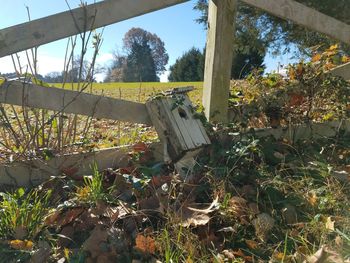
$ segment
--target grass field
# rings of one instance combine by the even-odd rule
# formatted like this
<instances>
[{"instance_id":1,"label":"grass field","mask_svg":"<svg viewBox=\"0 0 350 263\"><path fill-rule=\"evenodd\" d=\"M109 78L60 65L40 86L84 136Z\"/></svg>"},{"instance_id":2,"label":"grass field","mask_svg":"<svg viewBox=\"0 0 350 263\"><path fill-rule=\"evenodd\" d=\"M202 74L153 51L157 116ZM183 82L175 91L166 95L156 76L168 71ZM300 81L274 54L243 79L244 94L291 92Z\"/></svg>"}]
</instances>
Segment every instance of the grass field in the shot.
<instances>
[{"instance_id":1,"label":"grass field","mask_svg":"<svg viewBox=\"0 0 350 263\"><path fill-rule=\"evenodd\" d=\"M106 96L139 102L145 102L149 97L158 93L164 91L178 87L183 87L192 86L196 89L188 94L194 103L197 103L201 101L203 82L176 82L162 83L158 82L138 83L116 83L93 83L92 86L86 89L86 92L97 94L103 94ZM72 84L66 84L65 88L70 87L76 90L78 85L74 83ZM62 84L52 84L56 87L62 87Z\"/></svg>"}]
</instances>

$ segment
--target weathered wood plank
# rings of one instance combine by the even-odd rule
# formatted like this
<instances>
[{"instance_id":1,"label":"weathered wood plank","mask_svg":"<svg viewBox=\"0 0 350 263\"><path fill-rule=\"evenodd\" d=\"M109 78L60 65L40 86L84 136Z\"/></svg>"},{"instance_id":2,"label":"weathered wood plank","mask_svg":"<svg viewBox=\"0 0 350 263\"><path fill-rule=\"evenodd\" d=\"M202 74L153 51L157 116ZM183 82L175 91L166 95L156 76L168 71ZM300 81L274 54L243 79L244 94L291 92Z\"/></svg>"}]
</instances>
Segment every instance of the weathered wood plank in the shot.
<instances>
[{"instance_id":1,"label":"weathered wood plank","mask_svg":"<svg viewBox=\"0 0 350 263\"><path fill-rule=\"evenodd\" d=\"M199 119L195 118L194 119L197 124L196 128L197 127L198 128L202 135L205 140L206 141L210 143L210 140L208 136L202 123ZM191 102L187 96L185 96L184 105L186 105L189 109L193 106Z\"/></svg>"},{"instance_id":2,"label":"weathered wood plank","mask_svg":"<svg viewBox=\"0 0 350 263\"><path fill-rule=\"evenodd\" d=\"M350 62L345 64L344 64L333 69L329 71L332 75L337 76L343 77L346 80L350 80Z\"/></svg>"},{"instance_id":3,"label":"weathered wood plank","mask_svg":"<svg viewBox=\"0 0 350 263\"><path fill-rule=\"evenodd\" d=\"M341 41L345 43L350 44L350 25L333 18L304 5L297 2L293 0L240 0L247 4L258 8L278 17L292 21L298 24L310 29L327 35L333 38Z\"/></svg>"},{"instance_id":4,"label":"weathered wood plank","mask_svg":"<svg viewBox=\"0 0 350 263\"><path fill-rule=\"evenodd\" d=\"M186 148L182 150L195 148L194 142L193 142L191 137L188 131L188 128L182 120L177 111L177 109L173 108L172 110L174 101L169 98L165 99L162 100L165 109L169 111L169 115L171 116L173 121L171 122L172 126L176 126L180 132L182 137L184 140L186 144Z\"/></svg>"},{"instance_id":5,"label":"weathered wood plank","mask_svg":"<svg viewBox=\"0 0 350 263\"><path fill-rule=\"evenodd\" d=\"M171 122L175 121L169 110L166 110L163 103L160 98L145 102L146 106L153 124L155 128L162 143L166 146L166 150L168 154L170 159L172 159L180 155L183 149L187 149L186 143L178 127L171 126Z\"/></svg>"},{"instance_id":6,"label":"weathered wood plank","mask_svg":"<svg viewBox=\"0 0 350 263\"><path fill-rule=\"evenodd\" d=\"M0 101L1 103L45 109L89 116L97 118L103 118L136 123L152 125L145 104L128 101L106 97L80 92L50 87L44 87L32 84L24 83L17 81L7 81L0 88Z\"/></svg>"},{"instance_id":7,"label":"weathered wood plank","mask_svg":"<svg viewBox=\"0 0 350 263\"><path fill-rule=\"evenodd\" d=\"M131 18L187 1L188 0L106 0L84 7L75 9L25 23L10 27L0 30L0 57L8 55L57 40L61 39L87 31Z\"/></svg>"},{"instance_id":8,"label":"weathered wood plank","mask_svg":"<svg viewBox=\"0 0 350 263\"><path fill-rule=\"evenodd\" d=\"M209 0L208 21L208 28L206 50L203 99L203 105L205 109L205 115L209 121L220 122L226 122L227 120L228 105L231 71L233 52L233 45L235 29L234 23L237 6L237 0Z\"/></svg>"},{"instance_id":9,"label":"weathered wood plank","mask_svg":"<svg viewBox=\"0 0 350 263\"><path fill-rule=\"evenodd\" d=\"M257 138L272 136L277 139L285 138L292 142L296 142L300 140L308 139L313 138L313 139L322 138L333 137L337 135L340 130L344 130L347 137L350 133L350 120L343 120L341 121L332 121L321 123L316 123L310 122L309 124L293 125L286 127L271 128L261 129L255 129L254 134Z\"/></svg>"},{"instance_id":10,"label":"weathered wood plank","mask_svg":"<svg viewBox=\"0 0 350 263\"><path fill-rule=\"evenodd\" d=\"M167 147L167 152L170 158L174 163L186 155L196 152L204 146L208 145L211 143L207 135L203 135L201 128L204 130L202 123L198 122L198 120L194 118L191 104L188 99L187 95L181 94L177 94L170 97L160 97L147 101L146 106L155 128L159 136L160 141L164 143ZM186 105L186 98L188 101L188 105Z\"/></svg>"},{"instance_id":11,"label":"weathered wood plank","mask_svg":"<svg viewBox=\"0 0 350 263\"><path fill-rule=\"evenodd\" d=\"M40 184L56 176L63 176L65 171L69 171L76 179L84 175L90 175L93 171L93 165L96 164L98 170L102 171L109 168L119 168L129 166L129 153L132 147L128 146L105 149L93 152L79 152L58 156L48 161L39 160L37 159L0 165L0 190L11 187L32 187ZM162 147L164 146L159 143L154 143L149 146L150 150L154 155L155 160L162 161Z\"/></svg>"}]
</instances>

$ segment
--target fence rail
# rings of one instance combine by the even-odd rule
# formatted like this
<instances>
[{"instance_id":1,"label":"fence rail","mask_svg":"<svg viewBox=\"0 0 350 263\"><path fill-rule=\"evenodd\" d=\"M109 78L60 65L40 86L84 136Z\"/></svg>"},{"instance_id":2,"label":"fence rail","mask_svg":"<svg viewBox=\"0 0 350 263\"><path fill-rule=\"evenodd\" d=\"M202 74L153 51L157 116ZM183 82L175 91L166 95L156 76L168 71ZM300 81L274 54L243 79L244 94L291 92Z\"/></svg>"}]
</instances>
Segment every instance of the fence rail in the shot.
<instances>
[{"instance_id":1,"label":"fence rail","mask_svg":"<svg viewBox=\"0 0 350 263\"><path fill-rule=\"evenodd\" d=\"M8 55L31 48L84 32L118 22L177 4L188 1L188 0L106 0L100 2L50 16L17 25L0 30L0 57Z\"/></svg>"},{"instance_id":2,"label":"fence rail","mask_svg":"<svg viewBox=\"0 0 350 263\"><path fill-rule=\"evenodd\" d=\"M333 38L341 41L345 43L350 44L350 25L322 13L316 10L306 6L293 0L241 0L247 4L253 6L283 19L290 20L298 24L310 29L327 35Z\"/></svg>"},{"instance_id":3,"label":"fence rail","mask_svg":"<svg viewBox=\"0 0 350 263\"><path fill-rule=\"evenodd\" d=\"M142 124L152 125L145 104L96 95L81 92L50 87L44 87L33 84L16 81L6 81L0 88L0 103L10 104L50 110L83 115L99 118L103 118Z\"/></svg>"}]
</instances>

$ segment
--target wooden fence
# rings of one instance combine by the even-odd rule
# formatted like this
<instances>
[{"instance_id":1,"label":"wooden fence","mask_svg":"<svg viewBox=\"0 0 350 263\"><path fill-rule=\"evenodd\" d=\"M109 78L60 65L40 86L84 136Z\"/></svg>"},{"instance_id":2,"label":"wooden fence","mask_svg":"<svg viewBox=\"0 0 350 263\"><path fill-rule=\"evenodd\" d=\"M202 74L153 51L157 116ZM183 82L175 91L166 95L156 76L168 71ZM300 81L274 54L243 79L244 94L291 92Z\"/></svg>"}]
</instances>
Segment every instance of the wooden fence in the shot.
<instances>
[{"instance_id":1,"label":"wooden fence","mask_svg":"<svg viewBox=\"0 0 350 263\"><path fill-rule=\"evenodd\" d=\"M174 5L186 2L189 0L107 0L39 19L0 30L0 57L8 55L67 37L134 17ZM235 19L238 0L209 0L208 27L207 45L203 102L207 118L211 121L227 121L229 84L232 60L234 27L232 23ZM263 10L274 15L291 21L315 31L320 32L350 45L350 25L344 23L299 3L293 0L240 0L244 3ZM350 63L340 69L334 70L334 74L338 74L346 78L350 78Z\"/></svg>"},{"instance_id":2,"label":"wooden fence","mask_svg":"<svg viewBox=\"0 0 350 263\"><path fill-rule=\"evenodd\" d=\"M8 55L97 28L174 5L188 1L186 0L107 0L96 3L0 30L0 57ZM0 86L0 103L19 105L90 116L137 123L151 124L150 118L144 104L61 89L42 87L37 85L15 81L9 81ZM203 102L207 118L211 121L227 121L229 86L232 57L235 27L232 22L236 18L237 0L209 0L209 25L208 29ZM241 0L246 4L256 7L279 17L290 20L308 28L325 34L350 45L350 26L344 23L301 4L293 0ZM340 75L346 78L350 78L350 63L333 70L333 74ZM7 179L9 183L12 179L7 167L1 167L0 173L8 174ZM28 179L26 184L33 181Z\"/></svg>"}]
</instances>

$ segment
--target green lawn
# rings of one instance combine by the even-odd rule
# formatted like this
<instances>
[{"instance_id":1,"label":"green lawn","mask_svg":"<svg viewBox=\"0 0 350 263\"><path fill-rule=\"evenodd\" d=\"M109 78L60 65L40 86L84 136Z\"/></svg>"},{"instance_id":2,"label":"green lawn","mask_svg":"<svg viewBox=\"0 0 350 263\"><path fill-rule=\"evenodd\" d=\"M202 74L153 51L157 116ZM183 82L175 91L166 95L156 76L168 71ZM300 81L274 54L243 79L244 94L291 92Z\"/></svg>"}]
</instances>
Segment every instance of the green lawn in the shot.
<instances>
[{"instance_id":1,"label":"green lawn","mask_svg":"<svg viewBox=\"0 0 350 263\"><path fill-rule=\"evenodd\" d=\"M87 88L86 92L91 92L95 94L103 94L111 97L140 102L144 102L151 96L162 91L168 90L173 88L180 87L192 86L196 89L189 94L192 101L196 103L201 101L203 82L176 82L162 83L158 82L136 83L122 83L116 82L114 83L93 83L92 87ZM68 83L64 88L70 88L77 89L77 83L72 84ZM62 84L57 83L52 85L56 87L62 87Z\"/></svg>"}]
</instances>

